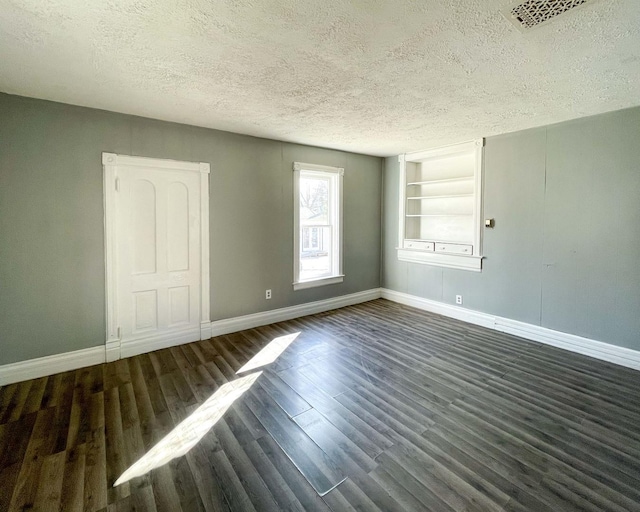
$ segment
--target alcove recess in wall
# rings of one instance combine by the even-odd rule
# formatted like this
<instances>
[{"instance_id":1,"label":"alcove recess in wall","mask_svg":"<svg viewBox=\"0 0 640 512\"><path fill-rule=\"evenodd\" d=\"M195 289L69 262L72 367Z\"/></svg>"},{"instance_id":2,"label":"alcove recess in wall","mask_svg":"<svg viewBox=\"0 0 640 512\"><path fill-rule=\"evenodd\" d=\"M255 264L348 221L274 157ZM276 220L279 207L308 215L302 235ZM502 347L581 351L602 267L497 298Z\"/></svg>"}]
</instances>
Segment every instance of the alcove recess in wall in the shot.
<instances>
[{"instance_id":1,"label":"alcove recess in wall","mask_svg":"<svg viewBox=\"0 0 640 512\"><path fill-rule=\"evenodd\" d=\"M481 223L482 215L482 175L484 139L400 155L400 199L398 260L476 271L482 271L482 255Z\"/></svg>"}]
</instances>

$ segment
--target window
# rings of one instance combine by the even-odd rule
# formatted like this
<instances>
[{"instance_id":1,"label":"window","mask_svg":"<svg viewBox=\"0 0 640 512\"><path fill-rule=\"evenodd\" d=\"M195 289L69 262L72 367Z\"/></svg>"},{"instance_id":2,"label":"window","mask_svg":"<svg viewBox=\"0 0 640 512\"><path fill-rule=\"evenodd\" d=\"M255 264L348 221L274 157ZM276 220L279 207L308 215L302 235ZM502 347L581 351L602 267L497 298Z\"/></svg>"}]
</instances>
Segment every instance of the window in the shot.
<instances>
[{"instance_id":1,"label":"window","mask_svg":"<svg viewBox=\"0 0 640 512\"><path fill-rule=\"evenodd\" d=\"M342 265L342 184L344 169L340 168L295 162L294 167L294 289L295 290L343 282Z\"/></svg>"}]
</instances>

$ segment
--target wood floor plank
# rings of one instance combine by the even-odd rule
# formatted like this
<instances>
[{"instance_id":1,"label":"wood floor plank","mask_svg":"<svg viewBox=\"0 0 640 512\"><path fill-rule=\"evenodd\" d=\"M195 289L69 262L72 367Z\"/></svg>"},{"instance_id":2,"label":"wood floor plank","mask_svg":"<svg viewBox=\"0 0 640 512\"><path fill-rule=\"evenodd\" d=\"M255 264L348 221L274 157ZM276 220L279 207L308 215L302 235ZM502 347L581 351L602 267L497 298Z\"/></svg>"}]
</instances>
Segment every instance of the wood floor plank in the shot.
<instances>
[{"instance_id":1,"label":"wood floor plank","mask_svg":"<svg viewBox=\"0 0 640 512\"><path fill-rule=\"evenodd\" d=\"M37 419L40 414L38 411L27 415L18 421L0 426L0 440L2 444L2 450L0 453L0 469L11 466L15 464L21 464L24 460L25 454Z\"/></svg>"},{"instance_id":2,"label":"wood floor plank","mask_svg":"<svg viewBox=\"0 0 640 512\"><path fill-rule=\"evenodd\" d=\"M90 422L90 414L88 414L92 396L97 393L103 393L104 389L103 384L103 369L98 365L79 370L76 374L76 384L73 392L70 427L66 442L67 448L76 445L86 443L87 437L91 429Z\"/></svg>"},{"instance_id":3,"label":"wood floor plank","mask_svg":"<svg viewBox=\"0 0 640 512\"><path fill-rule=\"evenodd\" d=\"M0 471L0 510L9 510L16 483L22 467L22 463L15 463L11 465L3 467Z\"/></svg>"},{"instance_id":4,"label":"wood floor plank","mask_svg":"<svg viewBox=\"0 0 640 512\"><path fill-rule=\"evenodd\" d=\"M400 503L408 503L412 504L416 501L420 504L422 508L417 507L418 510L435 510L445 512L450 512L456 510L440 497L421 482L421 479L417 479L402 465L392 458L388 458L381 460L376 470L374 479L380 482L382 488L384 489Z\"/></svg>"},{"instance_id":5,"label":"wood floor plank","mask_svg":"<svg viewBox=\"0 0 640 512\"><path fill-rule=\"evenodd\" d=\"M51 455L57 433L50 428L56 413L55 408L48 408L39 411L24 453L23 462L12 495L9 510L19 510L32 507L38 485L39 476L42 470L43 461L47 456Z\"/></svg>"},{"instance_id":6,"label":"wood floor plank","mask_svg":"<svg viewBox=\"0 0 640 512\"><path fill-rule=\"evenodd\" d=\"M607 483L611 487L640 500L640 491L636 490L632 483L634 479L618 468L611 464L607 464L584 449L577 449L568 443L562 443L557 447L556 439L541 432L538 435L521 422L514 420L509 416L494 410L490 418L485 411L474 407L468 407L464 409L477 417L481 417L489 423L503 429L507 433L515 438L525 442L528 447L546 454L570 466L581 470L585 475L590 476Z\"/></svg>"},{"instance_id":7,"label":"wood floor plank","mask_svg":"<svg viewBox=\"0 0 640 512\"><path fill-rule=\"evenodd\" d=\"M294 417L311 409L310 405L278 376L279 375L265 370L257 382L271 397L290 417Z\"/></svg>"},{"instance_id":8,"label":"wood floor plank","mask_svg":"<svg viewBox=\"0 0 640 512\"><path fill-rule=\"evenodd\" d=\"M373 479L367 475L357 479L348 479L341 483L332 493L340 494L349 505L356 510L395 512L404 512L403 506L387 493L382 490ZM324 498L331 506L332 502L331 493Z\"/></svg>"},{"instance_id":9,"label":"wood floor plank","mask_svg":"<svg viewBox=\"0 0 640 512\"><path fill-rule=\"evenodd\" d=\"M339 464L343 472L348 476L362 472L368 473L377 467L377 463L348 438L319 412L312 409L295 417L294 420L313 441L326 453Z\"/></svg>"},{"instance_id":10,"label":"wood floor plank","mask_svg":"<svg viewBox=\"0 0 640 512\"><path fill-rule=\"evenodd\" d=\"M185 456L194 479L198 494L205 510L210 511L219 511L223 512L231 510L231 509L222 489L221 482L216 477L211 467L211 463L206 453L205 449L202 444L195 447Z\"/></svg>"},{"instance_id":11,"label":"wood floor plank","mask_svg":"<svg viewBox=\"0 0 640 512\"><path fill-rule=\"evenodd\" d=\"M63 374L59 373L54 375L49 376L47 382L40 406L41 409L49 407L55 405L54 400L57 395L56 390L60 383Z\"/></svg>"},{"instance_id":12,"label":"wood floor plank","mask_svg":"<svg viewBox=\"0 0 640 512\"><path fill-rule=\"evenodd\" d=\"M183 511L189 511L200 512L205 510L204 505L199 494L195 480L191 471L187 460L183 456L173 460L170 464L173 480L180 503L180 506Z\"/></svg>"},{"instance_id":13,"label":"wood floor plank","mask_svg":"<svg viewBox=\"0 0 640 512\"><path fill-rule=\"evenodd\" d=\"M145 447L142 428L140 424L135 424L123 431L123 437L126 459L126 467L128 468L143 458L146 452ZM147 474L130 480L131 493L135 493L137 489L150 485L149 475ZM119 478L121 474L116 477Z\"/></svg>"},{"instance_id":14,"label":"wood floor plank","mask_svg":"<svg viewBox=\"0 0 640 512\"><path fill-rule=\"evenodd\" d=\"M600 440L581 432L581 424L570 416L566 417L540 407L533 407L527 402L521 403L517 397L509 396L508 400L487 392L477 399L469 398L468 402L473 403L477 406L483 406L490 403L508 413L510 420L520 426L533 436L549 438L555 447L562 447L563 451L585 460L591 457L597 459L596 466L613 466L615 471L619 471L635 479L640 479L640 468L632 455L628 453L629 448L615 448ZM630 451L637 451L631 446Z\"/></svg>"},{"instance_id":15,"label":"wood floor plank","mask_svg":"<svg viewBox=\"0 0 640 512\"><path fill-rule=\"evenodd\" d=\"M154 512L158 511L153 493L153 489L150 485L139 489L130 496L130 511L143 511ZM117 512L121 512L119 508ZM218 509L222 511L224 509Z\"/></svg>"},{"instance_id":16,"label":"wood floor plank","mask_svg":"<svg viewBox=\"0 0 640 512\"><path fill-rule=\"evenodd\" d=\"M538 473L519 462L509 465L510 461L483 450L481 446L477 446L472 443L473 438L469 441L455 435L448 430L433 428L421 435L430 443L426 451L439 460L446 464L478 489L482 489L488 495L495 495L493 488L507 496L507 503L516 502L533 510L552 510L534 496L538 494L538 489L543 477L543 473ZM504 496L495 496L494 501L500 502L504 500Z\"/></svg>"},{"instance_id":17,"label":"wood floor plank","mask_svg":"<svg viewBox=\"0 0 640 512\"><path fill-rule=\"evenodd\" d=\"M375 418L375 423L381 427L385 435L391 439L394 437L388 433L394 431L401 435L411 435L410 432L419 434L425 431L431 424L431 422L423 424L413 421L409 421L398 414L389 406L380 402L374 394L368 392L362 388L356 387L354 390L338 397L338 399L343 405L351 407L356 406L361 410L367 412L370 419Z\"/></svg>"},{"instance_id":18,"label":"wood floor plank","mask_svg":"<svg viewBox=\"0 0 640 512\"><path fill-rule=\"evenodd\" d=\"M85 481L84 477L86 458L86 445L82 444L66 450L65 455L65 463L63 473L62 487L60 505L60 510L72 512L81 512L84 507L84 489Z\"/></svg>"},{"instance_id":19,"label":"wood floor plank","mask_svg":"<svg viewBox=\"0 0 640 512\"><path fill-rule=\"evenodd\" d=\"M7 415L7 410L14 396L18 390L21 383L12 383L7 385L0 388L0 424L6 423L6 421L1 421L1 419L10 416L11 412ZM28 380L26 384L29 384Z\"/></svg>"},{"instance_id":20,"label":"wood floor plank","mask_svg":"<svg viewBox=\"0 0 640 512\"><path fill-rule=\"evenodd\" d=\"M314 361L312 365L308 363L297 368L296 370L302 374L326 394L334 398L338 395L347 391L351 388L339 380L327 378L327 370L331 369L331 364L329 361L322 360L318 361Z\"/></svg>"},{"instance_id":21,"label":"wood floor plank","mask_svg":"<svg viewBox=\"0 0 640 512\"><path fill-rule=\"evenodd\" d=\"M222 449L220 453L224 452L230 464L246 492L249 498L257 510L261 510L277 512L280 508L269 490L260 474L257 472L251 460L246 453L244 448L250 444L242 445L238 440L226 423L223 419L215 427L216 436L220 442Z\"/></svg>"},{"instance_id":22,"label":"wood floor plank","mask_svg":"<svg viewBox=\"0 0 640 512\"><path fill-rule=\"evenodd\" d=\"M104 428L100 428L91 432L87 443L84 478L84 503L83 508L87 511L96 511L106 507L108 498L107 473L106 440L105 442Z\"/></svg>"},{"instance_id":23,"label":"wood floor plank","mask_svg":"<svg viewBox=\"0 0 640 512\"><path fill-rule=\"evenodd\" d=\"M63 479L63 471L65 463L65 452L59 452L44 458L42 465L41 474L32 507L36 510L46 512L52 512L60 510L61 494Z\"/></svg>"},{"instance_id":24,"label":"wood floor plank","mask_svg":"<svg viewBox=\"0 0 640 512\"><path fill-rule=\"evenodd\" d=\"M35 379L27 397L23 408L21 412L21 416L39 411L43 399L46 387L48 383L49 377L43 377L41 378Z\"/></svg>"},{"instance_id":25,"label":"wood floor plank","mask_svg":"<svg viewBox=\"0 0 640 512\"><path fill-rule=\"evenodd\" d=\"M351 411L340 404L338 408L328 411L320 411L323 415L327 419L351 441L370 457L374 460L381 453L387 448L394 444L387 436L381 434L358 416Z\"/></svg>"},{"instance_id":26,"label":"wood floor plank","mask_svg":"<svg viewBox=\"0 0 640 512\"><path fill-rule=\"evenodd\" d=\"M340 406L338 402L315 385L312 381L308 379L300 368L290 368L280 372L276 375L281 379L292 389L305 400L305 402L315 409L324 412L332 410Z\"/></svg>"},{"instance_id":27,"label":"wood floor plank","mask_svg":"<svg viewBox=\"0 0 640 512\"><path fill-rule=\"evenodd\" d=\"M32 509L39 478L42 470L42 461L28 461L22 465L12 495L8 510L9 512L27 510Z\"/></svg>"},{"instance_id":28,"label":"wood floor plank","mask_svg":"<svg viewBox=\"0 0 640 512\"><path fill-rule=\"evenodd\" d=\"M366 424L368 428L376 432L376 436L383 437L390 441L391 437L387 434L391 428L376 416L376 411L358 396L353 397L351 391L337 396L336 398L346 410Z\"/></svg>"},{"instance_id":29,"label":"wood floor plank","mask_svg":"<svg viewBox=\"0 0 640 512\"><path fill-rule=\"evenodd\" d=\"M334 460L325 453L306 435L302 429L271 401L268 395L259 389L251 389L243 399L256 415L276 442L285 452L320 495L324 494L344 480L345 476Z\"/></svg>"},{"instance_id":30,"label":"wood floor plank","mask_svg":"<svg viewBox=\"0 0 640 512\"><path fill-rule=\"evenodd\" d=\"M156 506L158 510L182 511L180 500L174 481L174 477L170 467L166 465L154 469L151 473L152 487Z\"/></svg>"},{"instance_id":31,"label":"wood floor plank","mask_svg":"<svg viewBox=\"0 0 640 512\"><path fill-rule=\"evenodd\" d=\"M220 483L226 499L232 511L239 511L255 512L256 508L248 493L248 489L245 488L235 472L232 465L223 450L219 450L208 454L211 461L211 467L217 479Z\"/></svg>"},{"instance_id":32,"label":"wood floor plank","mask_svg":"<svg viewBox=\"0 0 640 512\"><path fill-rule=\"evenodd\" d=\"M17 384L15 392L13 393L0 418L0 425L8 422L15 421L19 418L25 405L28 396L34 383L33 381L26 381Z\"/></svg>"},{"instance_id":33,"label":"wood floor plank","mask_svg":"<svg viewBox=\"0 0 640 512\"><path fill-rule=\"evenodd\" d=\"M64 375L58 390L58 397L56 401L56 406L54 407L55 415L52 421L54 426L53 430L56 434L54 444L53 453L63 450L67 447L68 436L70 427L79 432L81 422L85 416L78 411L78 415L74 418L75 422L72 422L71 415L73 408L73 397L75 393L75 384L77 377L76 372L68 372Z\"/></svg>"},{"instance_id":34,"label":"wood floor plank","mask_svg":"<svg viewBox=\"0 0 640 512\"><path fill-rule=\"evenodd\" d=\"M574 480L568 473L557 468L553 468L546 476L542 485L559 493L563 494L574 501L580 503L583 508L586 501L592 509L600 510L631 511L640 511L640 504L604 486L592 485L587 485L581 482Z\"/></svg>"},{"instance_id":35,"label":"wood floor plank","mask_svg":"<svg viewBox=\"0 0 640 512\"><path fill-rule=\"evenodd\" d=\"M330 510L323 500L309 482L295 466L272 437L268 436L256 440L265 454L280 474L305 510L311 511L326 512Z\"/></svg>"},{"instance_id":36,"label":"wood floor plank","mask_svg":"<svg viewBox=\"0 0 640 512\"><path fill-rule=\"evenodd\" d=\"M130 484L127 482L114 488L114 483L124 472L127 468L127 457L123 432L122 417L119 394L120 387L111 387L104 392L105 402L105 436L106 470L108 502L110 504L120 500L124 498L130 494Z\"/></svg>"},{"instance_id":37,"label":"wood floor plank","mask_svg":"<svg viewBox=\"0 0 640 512\"><path fill-rule=\"evenodd\" d=\"M250 444L245 446L247 455L265 483L278 506L280 510L286 510L298 506L300 510L304 510L302 505L281 474L264 452L257 441L252 441Z\"/></svg>"},{"instance_id":38,"label":"wood floor plank","mask_svg":"<svg viewBox=\"0 0 640 512\"><path fill-rule=\"evenodd\" d=\"M268 434L262 425L248 408L241 408L245 404L241 401L236 401L232 407L227 411L224 418L224 422L231 431L236 441L243 446L251 444L258 438ZM255 421L261 428L255 431L252 424L247 424L246 418L250 418L248 422Z\"/></svg>"}]
</instances>

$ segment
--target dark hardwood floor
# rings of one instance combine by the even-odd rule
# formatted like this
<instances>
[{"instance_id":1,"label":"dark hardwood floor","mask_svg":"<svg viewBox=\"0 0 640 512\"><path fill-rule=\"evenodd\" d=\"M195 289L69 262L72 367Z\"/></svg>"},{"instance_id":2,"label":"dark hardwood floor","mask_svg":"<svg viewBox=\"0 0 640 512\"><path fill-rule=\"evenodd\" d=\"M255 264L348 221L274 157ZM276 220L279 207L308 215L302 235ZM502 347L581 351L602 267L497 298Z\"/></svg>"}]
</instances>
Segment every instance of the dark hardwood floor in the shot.
<instances>
[{"instance_id":1,"label":"dark hardwood floor","mask_svg":"<svg viewBox=\"0 0 640 512\"><path fill-rule=\"evenodd\" d=\"M0 388L0 510L124 511L128 510L407 511L640 511L640 372L381 300L121 360ZM300 332L276 362L245 373L264 371L188 453L114 488L114 482L184 420L184 432L165 452L176 455L197 428L195 411L228 383L243 378L235 373L272 340Z\"/></svg>"}]
</instances>

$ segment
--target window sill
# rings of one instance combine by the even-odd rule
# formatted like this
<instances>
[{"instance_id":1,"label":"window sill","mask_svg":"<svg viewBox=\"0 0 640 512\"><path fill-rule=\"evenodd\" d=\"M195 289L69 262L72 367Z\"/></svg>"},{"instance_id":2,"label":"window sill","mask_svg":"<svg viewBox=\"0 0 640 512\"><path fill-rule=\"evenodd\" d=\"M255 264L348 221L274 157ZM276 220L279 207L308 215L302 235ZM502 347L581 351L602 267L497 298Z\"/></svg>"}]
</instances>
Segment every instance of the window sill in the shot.
<instances>
[{"instance_id":1,"label":"window sill","mask_svg":"<svg viewBox=\"0 0 640 512\"><path fill-rule=\"evenodd\" d=\"M328 285L335 284L343 282L344 275L340 275L338 276L333 276L327 277L306 281L302 281L293 283L294 291L310 288L318 287Z\"/></svg>"},{"instance_id":2,"label":"window sill","mask_svg":"<svg viewBox=\"0 0 640 512\"><path fill-rule=\"evenodd\" d=\"M482 256L469 256L454 254L447 254L428 252L398 248L398 260L402 261L425 264L443 267L481 272L482 268Z\"/></svg>"}]
</instances>

